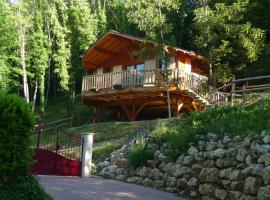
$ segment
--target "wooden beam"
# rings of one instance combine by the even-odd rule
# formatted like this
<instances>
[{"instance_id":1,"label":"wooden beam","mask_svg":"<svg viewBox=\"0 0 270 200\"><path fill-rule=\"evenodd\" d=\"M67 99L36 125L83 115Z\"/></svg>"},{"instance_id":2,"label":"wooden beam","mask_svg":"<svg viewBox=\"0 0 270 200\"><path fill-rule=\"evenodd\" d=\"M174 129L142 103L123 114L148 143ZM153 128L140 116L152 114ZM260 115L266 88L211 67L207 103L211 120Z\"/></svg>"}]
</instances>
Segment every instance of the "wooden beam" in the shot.
<instances>
[{"instance_id":1,"label":"wooden beam","mask_svg":"<svg viewBox=\"0 0 270 200\"><path fill-rule=\"evenodd\" d=\"M173 111L174 111L174 113L175 117L179 117L180 111L184 104L182 102L178 101L177 101L175 105L175 107Z\"/></svg>"},{"instance_id":2,"label":"wooden beam","mask_svg":"<svg viewBox=\"0 0 270 200\"><path fill-rule=\"evenodd\" d=\"M198 111L199 110L197 106L196 102L193 101L192 104L195 111Z\"/></svg>"},{"instance_id":3,"label":"wooden beam","mask_svg":"<svg viewBox=\"0 0 270 200\"><path fill-rule=\"evenodd\" d=\"M93 47L94 50L100 53L111 56L112 57L117 57L117 54L111 51L97 47Z\"/></svg>"},{"instance_id":4,"label":"wooden beam","mask_svg":"<svg viewBox=\"0 0 270 200\"><path fill-rule=\"evenodd\" d=\"M122 103L121 105L129 120L130 121L135 121L138 115L147 103L140 104L140 105L136 103L138 102L133 101L133 103L131 105L131 109L128 108L127 104ZM136 109L137 104L139 107Z\"/></svg>"},{"instance_id":5,"label":"wooden beam","mask_svg":"<svg viewBox=\"0 0 270 200\"><path fill-rule=\"evenodd\" d=\"M131 60L135 60L135 58L130 51L131 50L126 49L128 48L122 43L124 42L119 41L119 39L115 37L113 37L113 41L114 40L123 48L130 58Z\"/></svg>"}]
</instances>

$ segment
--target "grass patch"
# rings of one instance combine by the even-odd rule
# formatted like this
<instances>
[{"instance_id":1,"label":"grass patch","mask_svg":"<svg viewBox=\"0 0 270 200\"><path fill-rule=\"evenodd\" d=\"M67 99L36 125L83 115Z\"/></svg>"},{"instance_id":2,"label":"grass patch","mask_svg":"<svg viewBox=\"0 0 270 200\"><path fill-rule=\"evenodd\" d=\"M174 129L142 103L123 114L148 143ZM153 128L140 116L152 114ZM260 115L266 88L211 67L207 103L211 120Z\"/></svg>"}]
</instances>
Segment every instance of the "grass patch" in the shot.
<instances>
[{"instance_id":1,"label":"grass patch","mask_svg":"<svg viewBox=\"0 0 270 200\"><path fill-rule=\"evenodd\" d=\"M168 142L168 154L172 159L176 159L179 155L187 150L189 143L196 143L198 139L201 136L205 135L209 132L213 132L221 136L226 135L234 136L236 135L245 136L253 132L258 133L263 130L270 130L270 100L262 100L248 107L242 107L238 106L234 107L218 108L211 108L206 110L202 112L192 112L189 116L184 119L176 120L170 125L164 123L159 125L153 132L161 130L168 130L161 134L154 135L152 136L159 140L162 138L166 138L164 142Z\"/></svg>"},{"instance_id":2,"label":"grass patch","mask_svg":"<svg viewBox=\"0 0 270 200\"><path fill-rule=\"evenodd\" d=\"M71 113L68 113L67 108L67 101L66 97L63 96L58 98L54 100L49 100L45 108L45 112L43 116L43 120L46 121L53 121L69 117L71 116ZM75 97L73 105L73 116L80 117L86 117L90 119L92 116L92 111L87 105L83 104L82 100L80 95L79 95ZM35 110L38 111L39 109L38 105Z\"/></svg>"},{"instance_id":3,"label":"grass patch","mask_svg":"<svg viewBox=\"0 0 270 200\"><path fill-rule=\"evenodd\" d=\"M65 131L76 133L91 132L95 134L94 136L93 159L96 163L104 159L109 156L111 152L118 149L123 145L124 145L129 136L136 134L136 130L139 128L146 127L150 127L153 125L153 121L139 121L135 122L114 122L100 123L96 123L85 125L79 127L75 127L69 128Z\"/></svg>"}]
</instances>

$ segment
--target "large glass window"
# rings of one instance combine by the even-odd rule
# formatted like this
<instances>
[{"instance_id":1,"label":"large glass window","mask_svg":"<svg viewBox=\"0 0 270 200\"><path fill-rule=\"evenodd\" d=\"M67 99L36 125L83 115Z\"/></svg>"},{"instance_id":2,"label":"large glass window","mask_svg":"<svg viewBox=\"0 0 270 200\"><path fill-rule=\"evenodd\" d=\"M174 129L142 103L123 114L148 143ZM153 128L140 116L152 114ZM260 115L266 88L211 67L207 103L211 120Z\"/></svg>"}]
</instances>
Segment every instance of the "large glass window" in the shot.
<instances>
[{"instance_id":1,"label":"large glass window","mask_svg":"<svg viewBox=\"0 0 270 200\"><path fill-rule=\"evenodd\" d=\"M138 71L140 70L144 70L145 67L144 63L142 64L131 65L127 66L127 68L128 74L127 72L128 78L127 82L130 84L132 83L136 85L140 85L143 84L144 76L144 72ZM137 70L133 72L132 71L132 70Z\"/></svg>"},{"instance_id":2,"label":"large glass window","mask_svg":"<svg viewBox=\"0 0 270 200\"><path fill-rule=\"evenodd\" d=\"M140 64L132 65L127 66L127 70L134 70L132 69L139 70L144 70L145 66L144 68L144 63Z\"/></svg>"}]
</instances>

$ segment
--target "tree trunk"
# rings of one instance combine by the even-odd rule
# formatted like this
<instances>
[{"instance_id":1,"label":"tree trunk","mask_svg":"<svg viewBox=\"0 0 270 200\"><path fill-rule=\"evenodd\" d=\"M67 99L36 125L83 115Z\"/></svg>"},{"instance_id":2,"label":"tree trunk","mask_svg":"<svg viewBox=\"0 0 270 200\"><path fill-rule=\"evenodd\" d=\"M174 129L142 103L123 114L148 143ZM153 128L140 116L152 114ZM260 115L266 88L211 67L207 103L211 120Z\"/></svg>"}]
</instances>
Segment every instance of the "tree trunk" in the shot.
<instances>
[{"instance_id":1,"label":"tree trunk","mask_svg":"<svg viewBox=\"0 0 270 200\"><path fill-rule=\"evenodd\" d=\"M25 36L23 35L19 36L21 37L21 61L23 76L23 84L24 96L27 102L28 104L29 102L29 91L27 75L26 67L25 54Z\"/></svg>"},{"instance_id":2,"label":"tree trunk","mask_svg":"<svg viewBox=\"0 0 270 200\"><path fill-rule=\"evenodd\" d=\"M34 112L35 108L36 99L38 88L38 80L36 77L35 84L35 88L33 98L32 112Z\"/></svg>"}]
</instances>

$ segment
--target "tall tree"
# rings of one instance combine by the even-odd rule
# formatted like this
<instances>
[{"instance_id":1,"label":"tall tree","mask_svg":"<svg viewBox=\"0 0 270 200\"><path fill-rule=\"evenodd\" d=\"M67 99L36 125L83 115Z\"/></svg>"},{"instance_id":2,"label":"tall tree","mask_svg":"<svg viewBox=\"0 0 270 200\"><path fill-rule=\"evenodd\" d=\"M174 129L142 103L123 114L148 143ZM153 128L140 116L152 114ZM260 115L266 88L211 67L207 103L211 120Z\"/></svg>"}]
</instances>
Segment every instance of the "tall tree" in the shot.
<instances>
[{"instance_id":1,"label":"tall tree","mask_svg":"<svg viewBox=\"0 0 270 200\"><path fill-rule=\"evenodd\" d=\"M20 53L20 62L22 69L23 88L24 96L27 102L31 101L30 100L29 87L27 74L26 57L27 56L26 47L29 35L29 30L31 25L30 20L30 18L32 15L31 11L28 8L28 4L22 0L18 0L15 5L16 28L16 29L18 36L18 41Z\"/></svg>"},{"instance_id":2,"label":"tall tree","mask_svg":"<svg viewBox=\"0 0 270 200\"><path fill-rule=\"evenodd\" d=\"M170 44L175 44L175 37L171 34L173 28L172 24L168 20L168 13L174 10L177 10L181 4L181 1L167 0L141 0L135 1L131 0L127 0L126 5L127 9L129 10L127 15L130 22L136 24L141 31L145 32L147 38L156 42L155 52L158 58L165 66L167 76L165 76L166 80L167 93L168 113L169 121L171 121L171 113L169 87L169 83L167 67L169 63L169 59L165 52L166 47L165 43Z\"/></svg>"},{"instance_id":3,"label":"tall tree","mask_svg":"<svg viewBox=\"0 0 270 200\"><path fill-rule=\"evenodd\" d=\"M1 20L0 27L1 32L0 37L0 90L15 91L16 91L16 89L20 87L20 82L18 79L19 74L20 76L20 71L18 68L18 56L15 52L18 47L16 42L17 34L14 28L15 26L15 19L9 4L6 3L2 1L0 3L0 22Z\"/></svg>"},{"instance_id":4,"label":"tall tree","mask_svg":"<svg viewBox=\"0 0 270 200\"><path fill-rule=\"evenodd\" d=\"M240 75L246 71L248 64L257 60L263 48L264 40L264 31L258 28L255 28L250 21L248 21L245 17L248 11L249 0L237 0L231 4L227 3L216 3L210 4L208 2L201 7L195 10L194 33L195 31L193 45L198 49L201 54L207 58L215 70L214 78L218 81L224 83L229 81L232 74Z\"/></svg>"},{"instance_id":5,"label":"tall tree","mask_svg":"<svg viewBox=\"0 0 270 200\"><path fill-rule=\"evenodd\" d=\"M45 76L46 70L48 67L48 58L49 54L48 47L48 39L45 34L44 29L43 11L42 8L44 2L41 0L36 2L35 8L34 15L35 13L35 18L33 18L31 34L31 40L29 43L29 49L32 49L29 53L29 65L31 66L33 75L32 76L34 80L35 90L33 96L33 109L34 111L37 92L37 90L39 90L40 108L41 116L44 112L45 102Z\"/></svg>"},{"instance_id":6,"label":"tall tree","mask_svg":"<svg viewBox=\"0 0 270 200\"><path fill-rule=\"evenodd\" d=\"M98 20L95 14L92 14L89 3L86 1L78 1L74 0L70 2L68 13L68 26L70 31L68 36L71 47L71 67L69 71L70 72L71 80L70 87L72 91L80 90L83 72L84 72L81 60L84 54L91 44L92 45L97 39L97 35L99 30L98 25Z\"/></svg>"}]
</instances>

